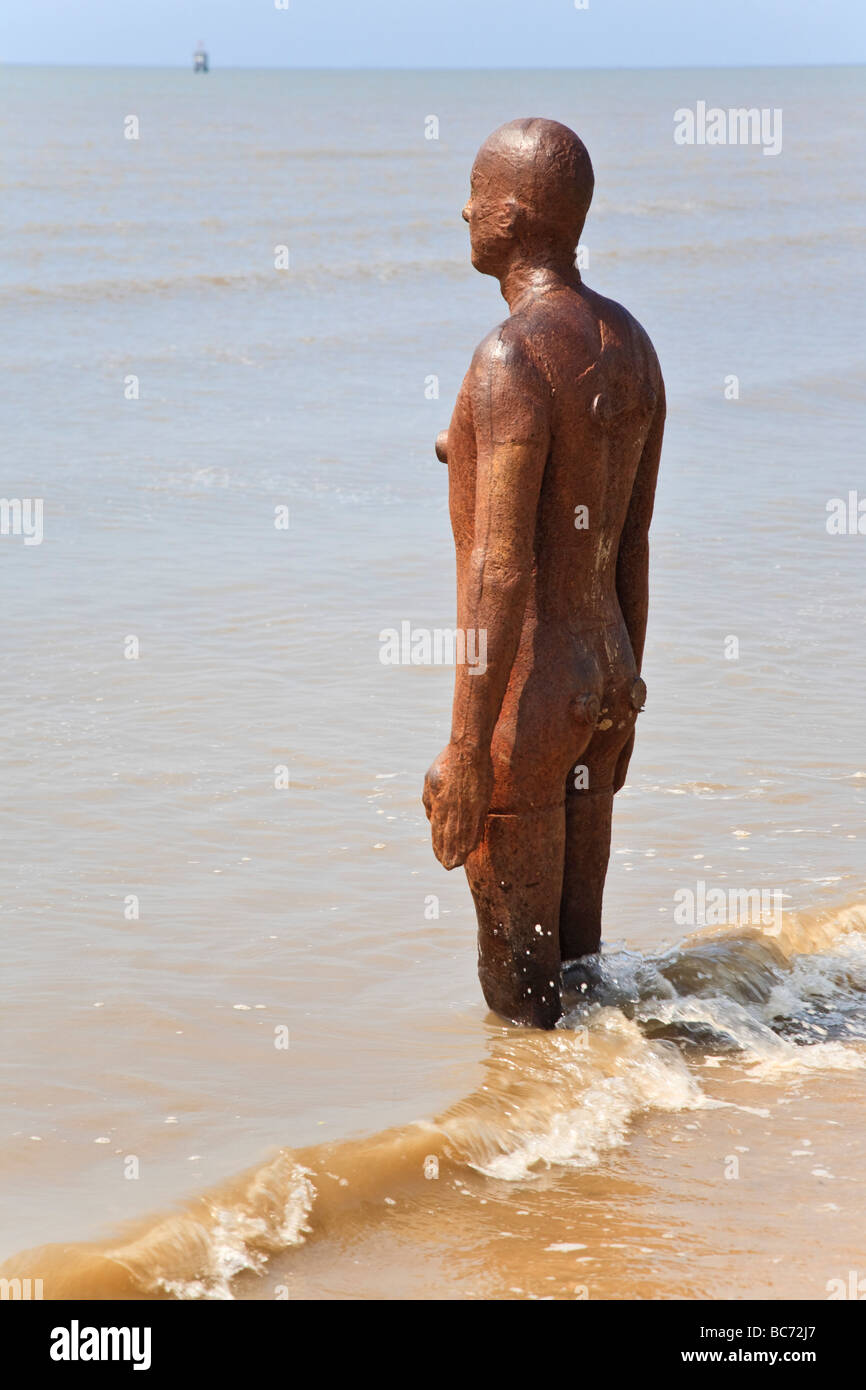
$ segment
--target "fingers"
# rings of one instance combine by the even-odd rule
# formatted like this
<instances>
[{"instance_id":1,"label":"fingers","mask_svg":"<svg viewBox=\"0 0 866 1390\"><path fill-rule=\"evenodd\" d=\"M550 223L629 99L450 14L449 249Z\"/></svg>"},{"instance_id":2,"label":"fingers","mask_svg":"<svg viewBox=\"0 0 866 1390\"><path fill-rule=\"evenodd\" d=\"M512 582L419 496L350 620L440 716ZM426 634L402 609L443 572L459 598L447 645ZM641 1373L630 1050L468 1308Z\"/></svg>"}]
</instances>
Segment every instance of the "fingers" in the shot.
<instances>
[{"instance_id":1,"label":"fingers","mask_svg":"<svg viewBox=\"0 0 866 1390\"><path fill-rule=\"evenodd\" d=\"M432 815L434 853L441 864L448 870L463 866L483 835L484 815L476 813L469 817L451 813L447 813L441 823Z\"/></svg>"},{"instance_id":2,"label":"fingers","mask_svg":"<svg viewBox=\"0 0 866 1390\"><path fill-rule=\"evenodd\" d=\"M489 799L492 776L479 778L454 767L445 751L431 766L426 776L421 801L431 826L434 854L447 871L463 865L481 839Z\"/></svg>"},{"instance_id":3,"label":"fingers","mask_svg":"<svg viewBox=\"0 0 866 1390\"><path fill-rule=\"evenodd\" d=\"M462 852L447 840L443 839L438 850L434 841L434 852L436 857L445 869L450 871L464 864L468 854Z\"/></svg>"},{"instance_id":4,"label":"fingers","mask_svg":"<svg viewBox=\"0 0 866 1390\"><path fill-rule=\"evenodd\" d=\"M447 814L444 817L433 812L430 817L432 829L432 840L434 853L437 859L447 870L456 866L453 861L454 849L453 842L452 817Z\"/></svg>"},{"instance_id":5,"label":"fingers","mask_svg":"<svg viewBox=\"0 0 866 1390\"><path fill-rule=\"evenodd\" d=\"M428 814L431 824L433 850L438 861L447 869L455 868L454 855L455 850L454 819L452 814L447 811L438 810L434 805Z\"/></svg>"}]
</instances>

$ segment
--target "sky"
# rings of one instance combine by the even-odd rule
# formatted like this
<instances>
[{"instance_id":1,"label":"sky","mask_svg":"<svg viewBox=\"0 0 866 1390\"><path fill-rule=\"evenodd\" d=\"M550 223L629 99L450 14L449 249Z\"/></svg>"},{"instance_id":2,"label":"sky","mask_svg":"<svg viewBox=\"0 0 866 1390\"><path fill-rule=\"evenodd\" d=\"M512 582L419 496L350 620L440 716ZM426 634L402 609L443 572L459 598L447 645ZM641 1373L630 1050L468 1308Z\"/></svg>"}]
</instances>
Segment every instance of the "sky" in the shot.
<instances>
[{"instance_id":1,"label":"sky","mask_svg":"<svg viewBox=\"0 0 866 1390\"><path fill-rule=\"evenodd\" d=\"M186 66L199 39L204 39L214 67L640 67L862 63L866 58L866 5L863 0L576 0L453 0L0 0L0 62Z\"/></svg>"}]
</instances>

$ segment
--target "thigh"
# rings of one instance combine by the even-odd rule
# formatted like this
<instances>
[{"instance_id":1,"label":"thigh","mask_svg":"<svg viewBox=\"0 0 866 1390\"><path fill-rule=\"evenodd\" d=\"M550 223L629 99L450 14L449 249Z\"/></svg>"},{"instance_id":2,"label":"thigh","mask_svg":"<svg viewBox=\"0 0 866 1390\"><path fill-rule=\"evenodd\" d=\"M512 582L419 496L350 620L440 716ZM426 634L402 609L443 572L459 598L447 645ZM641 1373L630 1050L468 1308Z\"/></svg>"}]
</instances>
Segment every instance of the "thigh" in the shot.
<instances>
[{"instance_id":1,"label":"thigh","mask_svg":"<svg viewBox=\"0 0 866 1390\"><path fill-rule=\"evenodd\" d=\"M573 698L531 710L521 709L515 718L505 711L496 727L491 747L494 775L494 787L490 810L495 813L515 813L547 810L564 804L566 774L583 756L593 737L593 724L586 720L582 698Z\"/></svg>"}]
</instances>

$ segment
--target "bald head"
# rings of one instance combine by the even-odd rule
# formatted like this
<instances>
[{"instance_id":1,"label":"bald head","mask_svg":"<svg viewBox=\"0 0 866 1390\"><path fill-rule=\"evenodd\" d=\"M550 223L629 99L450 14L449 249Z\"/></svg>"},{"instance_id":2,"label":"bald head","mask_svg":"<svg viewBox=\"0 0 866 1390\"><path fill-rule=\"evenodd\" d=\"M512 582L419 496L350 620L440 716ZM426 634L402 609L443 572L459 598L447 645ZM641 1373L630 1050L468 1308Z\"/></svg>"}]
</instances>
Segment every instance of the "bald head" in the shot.
<instances>
[{"instance_id":1,"label":"bald head","mask_svg":"<svg viewBox=\"0 0 866 1390\"><path fill-rule=\"evenodd\" d=\"M574 254L593 193L594 177L588 152L579 137L564 124L541 118L525 118L502 125L482 144L473 166L471 204L477 204L480 260L489 259L491 235L498 229L500 243L507 223L515 239L560 256ZM473 227L473 258L480 269L486 269L476 256L476 239Z\"/></svg>"}]
</instances>

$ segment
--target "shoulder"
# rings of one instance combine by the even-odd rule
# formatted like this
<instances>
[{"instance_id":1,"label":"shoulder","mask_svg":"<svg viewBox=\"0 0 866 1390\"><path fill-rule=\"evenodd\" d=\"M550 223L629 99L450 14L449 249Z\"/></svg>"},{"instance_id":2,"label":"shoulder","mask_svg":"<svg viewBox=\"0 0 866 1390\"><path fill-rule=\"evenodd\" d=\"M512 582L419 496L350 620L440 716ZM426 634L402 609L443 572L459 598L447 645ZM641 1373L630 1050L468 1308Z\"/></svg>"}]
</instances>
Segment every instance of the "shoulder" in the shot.
<instances>
[{"instance_id":1,"label":"shoulder","mask_svg":"<svg viewBox=\"0 0 866 1390\"><path fill-rule=\"evenodd\" d=\"M507 319L498 325L478 344L472 359L471 372L475 384L516 382L526 389L534 388L542 394L549 391L549 385L533 342L533 325L524 314L518 314Z\"/></svg>"},{"instance_id":2,"label":"shoulder","mask_svg":"<svg viewBox=\"0 0 866 1390\"><path fill-rule=\"evenodd\" d=\"M548 437L552 416L552 389L532 352L529 340L513 316L496 327L477 347L467 379L470 407L478 432L494 441L540 441Z\"/></svg>"},{"instance_id":3,"label":"shoulder","mask_svg":"<svg viewBox=\"0 0 866 1390\"><path fill-rule=\"evenodd\" d=\"M648 333L634 315L621 304L585 287L585 295L592 305L607 341L613 340L623 349L634 357L636 366L642 368L656 390L660 392L663 388L661 369L655 349Z\"/></svg>"}]
</instances>

